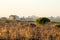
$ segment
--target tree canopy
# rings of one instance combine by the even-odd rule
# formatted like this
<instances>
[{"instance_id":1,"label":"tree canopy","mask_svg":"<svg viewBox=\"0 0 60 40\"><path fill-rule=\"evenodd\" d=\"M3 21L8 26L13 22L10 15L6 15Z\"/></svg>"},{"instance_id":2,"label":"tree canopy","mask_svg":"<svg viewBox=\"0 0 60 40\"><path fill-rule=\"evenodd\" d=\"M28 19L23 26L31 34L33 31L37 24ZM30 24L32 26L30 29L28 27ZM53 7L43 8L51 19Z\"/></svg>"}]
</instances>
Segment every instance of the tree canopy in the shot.
<instances>
[{"instance_id":1,"label":"tree canopy","mask_svg":"<svg viewBox=\"0 0 60 40\"><path fill-rule=\"evenodd\" d=\"M43 18L39 18L35 21L40 24L44 24L50 22L50 19L49 19L45 17L41 17Z\"/></svg>"}]
</instances>

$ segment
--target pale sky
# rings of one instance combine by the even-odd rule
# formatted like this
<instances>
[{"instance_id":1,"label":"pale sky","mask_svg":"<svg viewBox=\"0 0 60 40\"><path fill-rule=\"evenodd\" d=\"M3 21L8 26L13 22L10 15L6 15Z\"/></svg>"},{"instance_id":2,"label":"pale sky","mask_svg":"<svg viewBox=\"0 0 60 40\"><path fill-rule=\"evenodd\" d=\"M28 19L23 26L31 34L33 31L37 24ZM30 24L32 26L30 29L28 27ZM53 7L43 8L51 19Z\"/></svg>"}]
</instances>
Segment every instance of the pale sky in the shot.
<instances>
[{"instance_id":1,"label":"pale sky","mask_svg":"<svg viewBox=\"0 0 60 40\"><path fill-rule=\"evenodd\" d=\"M8 17L10 15L17 15L21 17L22 16L29 16L33 15L40 16L60 16L60 0L0 0L0 17Z\"/></svg>"}]
</instances>

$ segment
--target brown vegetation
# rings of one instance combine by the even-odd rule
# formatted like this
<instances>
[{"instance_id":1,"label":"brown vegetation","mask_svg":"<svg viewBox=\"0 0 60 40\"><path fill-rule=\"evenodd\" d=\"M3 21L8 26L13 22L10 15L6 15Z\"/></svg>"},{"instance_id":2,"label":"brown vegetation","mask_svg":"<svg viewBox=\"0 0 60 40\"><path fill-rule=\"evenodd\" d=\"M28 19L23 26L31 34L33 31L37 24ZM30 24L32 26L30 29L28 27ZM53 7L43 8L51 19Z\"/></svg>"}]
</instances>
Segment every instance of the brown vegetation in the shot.
<instances>
[{"instance_id":1,"label":"brown vegetation","mask_svg":"<svg viewBox=\"0 0 60 40\"><path fill-rule=\"evenodd\" d=\"M56 28L55 23L50 23L43 25L37 24L34 22L8 22L10 23L2 22L1 20L0 25L0 39L3 39L10 40L8 39L13 40L11 39L18 40L60 40L60 29L58 28Z\"/></svg>"}]
</instances>

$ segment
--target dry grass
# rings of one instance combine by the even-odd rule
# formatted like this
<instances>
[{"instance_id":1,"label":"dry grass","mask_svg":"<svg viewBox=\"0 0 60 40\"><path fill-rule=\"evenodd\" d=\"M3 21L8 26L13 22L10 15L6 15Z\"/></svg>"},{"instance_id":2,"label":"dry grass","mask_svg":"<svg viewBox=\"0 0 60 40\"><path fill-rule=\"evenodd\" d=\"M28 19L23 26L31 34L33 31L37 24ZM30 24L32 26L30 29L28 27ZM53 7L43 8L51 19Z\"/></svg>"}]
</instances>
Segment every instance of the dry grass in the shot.
<instances>
[{"instance_id":1,"label":"dry grass","mask_svg":"<svg viewBox=\"0 0 60 40\"><path fill-rule=\"evenodd\" d=\"M4 22L0 22L0 39L6 39L6 40L10 39L13 40L11 39L18 40L16 39L23 40L60 40L60 29L58 28L56 28L55 23L51 23L43 25L37 24L34 22L12 22L8 23Z\"/></svg>"}]
</instances>

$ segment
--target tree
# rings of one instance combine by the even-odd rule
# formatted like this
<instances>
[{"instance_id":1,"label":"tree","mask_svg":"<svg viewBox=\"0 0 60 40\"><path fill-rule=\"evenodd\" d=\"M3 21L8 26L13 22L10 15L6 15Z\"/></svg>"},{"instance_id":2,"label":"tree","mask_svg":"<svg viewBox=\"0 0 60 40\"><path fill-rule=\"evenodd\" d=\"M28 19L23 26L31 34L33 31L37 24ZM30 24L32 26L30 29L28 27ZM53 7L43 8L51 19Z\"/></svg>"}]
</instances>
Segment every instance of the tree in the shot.
<instances>
[{"instance_id":1,"label":"tree","mask_svg":"<svg viewBox=\"0 0 60 40\"><path fill-rule=\"evenodd\" d=\"M39 18L35 21L40 24L44 24L50 22L50 19L43 17L41 18Z\"/></svg>"}]
</instances>

